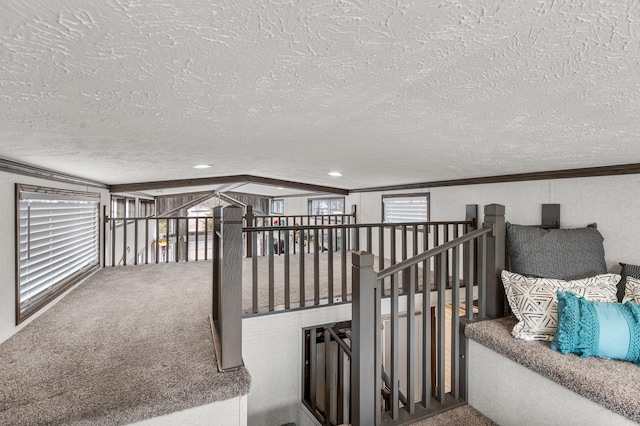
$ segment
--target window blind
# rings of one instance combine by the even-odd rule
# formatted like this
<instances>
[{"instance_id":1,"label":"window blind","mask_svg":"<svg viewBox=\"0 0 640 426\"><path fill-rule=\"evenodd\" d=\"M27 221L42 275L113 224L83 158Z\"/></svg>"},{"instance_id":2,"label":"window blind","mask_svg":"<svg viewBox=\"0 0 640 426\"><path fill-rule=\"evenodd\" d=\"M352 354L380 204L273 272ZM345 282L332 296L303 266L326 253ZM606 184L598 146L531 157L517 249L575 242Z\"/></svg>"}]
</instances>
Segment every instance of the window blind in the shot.
<instances>
[{"instance_id":1,"label":"window blind","mask_svg":"<svg viewBox=\"0 0 640 426\"><path fill-rule=\"evenodd\" d=\"M383 219L385 223L394 223L411 222L428 221L428 209L429 211L428 195L423 194L415 196L401 196L383 197Z\"/></svg>"},{"instance_id":2,"label":"window blind","mask_svg":"<svg viewBox=\"0 0 640 426\"><path fill-rule=\"evenodd\" d=\"M26 313L54 297L76 279L99 265L99 194L85 193L75 193L68 191L57 192L50 189L19 188L17 212L19 217L18 228L18 295L19 311L21 315Z\"/></svg>"}]
</instances>

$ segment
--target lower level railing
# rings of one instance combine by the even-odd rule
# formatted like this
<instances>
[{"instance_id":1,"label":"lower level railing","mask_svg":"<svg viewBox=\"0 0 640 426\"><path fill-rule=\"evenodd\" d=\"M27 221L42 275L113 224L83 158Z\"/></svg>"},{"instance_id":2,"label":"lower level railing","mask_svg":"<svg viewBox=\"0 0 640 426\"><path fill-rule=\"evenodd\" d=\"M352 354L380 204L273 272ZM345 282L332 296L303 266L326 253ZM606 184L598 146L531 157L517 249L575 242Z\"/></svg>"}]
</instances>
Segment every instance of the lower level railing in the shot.
<instances>
[{"instance_id":1,"label":"lower level railing","mask_svg":"<svg viewBox=\"0 0 640 426\"><path fill-rule=\"evenodd\" d=\"M351 405L352 425L401 424L429 416L464 403L467 399L467 356L466 339L463 332L464 324L491 316L502 316L504 309L504 297L499 284L499 272L504 266L504 207L499 205L485 206L485 223L482 227L376 273L373 268L375 259L370 253L358 252L353 254L353 287L351 345ZM435 291L415 292L418 274L418 265L426 261L434 275ZM382 298L382 284L385 278L400 275L409 283L403 296L397 280L393 281L389 298ZM387 386L389 391L383 408L380 392ZM450 262L451 277L444 266ZM474 302L477 298L477 315ZM467 284L461 288L462 280Z\"/></svg>"},{"instance_id":2,"label":"lower level railing","mask_svg":"<svg viewBox=\"0 0 640 426\"><path fill-rule=\"evenodd\" d=\"M351 346L350 341L351 321L343 323L334 324L327 326L313 327L305 329L303 335L303 395L302 402L322 425L338 425L351 423L351 407L350 403L351 377Z\"/></svg>"}]
</instances>

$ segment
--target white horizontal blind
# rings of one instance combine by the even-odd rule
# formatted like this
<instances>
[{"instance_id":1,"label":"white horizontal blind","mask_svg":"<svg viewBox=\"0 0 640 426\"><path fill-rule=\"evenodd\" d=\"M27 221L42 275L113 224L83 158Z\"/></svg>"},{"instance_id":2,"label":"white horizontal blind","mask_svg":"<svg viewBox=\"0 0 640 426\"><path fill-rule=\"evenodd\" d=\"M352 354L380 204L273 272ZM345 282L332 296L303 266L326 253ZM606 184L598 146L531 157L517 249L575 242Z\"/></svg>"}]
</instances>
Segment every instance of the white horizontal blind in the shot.
<instances>
[{"instance_id":1,"label":"white horizontal blind","mask_svg":"<svg viewBox=\"0 0 640 426\"><path fill-rule=\"evenodd\" d=\"M19 272L19 292L20 314L26 312L49 296L56 296L56 291L87 271L97 266L99 262L99 194L65 192L57 193L51 191L41 192L30 187L30 190L19 190L18 208L19 220L18 238Z\"/></svg>"},{"instance_id":2,"label":"white horizontal blind","mask_svg":"<svg viewBox=\"0 0 640 426\"><path fill-rule=\"evenodd\" d=\"M424 194L424 195L383 197L383 219L385 223L395 223L410 222L429 221L428 212L429 208L428 203L428 195Z\"/></svg>"}]
</instances>

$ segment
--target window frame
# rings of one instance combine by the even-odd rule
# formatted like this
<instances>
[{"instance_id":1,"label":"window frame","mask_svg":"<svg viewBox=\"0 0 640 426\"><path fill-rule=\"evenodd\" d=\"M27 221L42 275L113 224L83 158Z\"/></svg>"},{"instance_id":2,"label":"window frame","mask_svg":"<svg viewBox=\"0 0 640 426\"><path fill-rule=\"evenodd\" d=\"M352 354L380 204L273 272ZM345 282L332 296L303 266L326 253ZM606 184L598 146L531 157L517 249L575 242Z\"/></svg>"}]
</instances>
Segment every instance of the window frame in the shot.
<instances>
[{"instance_id":1,"label":"window frame","mask_svg":"<svg viewBox=\"0 0 640 426\"><path fill-rule=\"evenodd\" d=\"M272 199L271 202L271 209L270 213L273 215L284 215L284 199ZM277 205L281 206L281 209L276 210L275 206Z\"/></svg>"},{"instance_id":2,"label":"window frame","mask_svg":"<svg viewBox=\"0 0 640 426\"><path fill-rule=\"evenodd\" d=\"M345 202L346 202L345 197L323 197L319 198L308 198L308 215L311 216L335 215L346 215L345 208L346 207ZM320 214L313 213L312 204L316 201L326 201L330 203L333 201L341 201L343 207L341 213L329 212L325 214L319 213Z\"/></svg>"},{"instance_id":3,"label":"window frame","mask_svg":"<svg viewBox=\"0 0 640 426\"><path fill-rule=\"evenodd\" d=\"M155 217L155 200L151 199L142 199L142 198L138 200L139 208L139 217Z\"/></svg>"},{"instance_id":4,"label":"window frame","mask_svg":"<svg viewBox=\"0 0 640 426\"><path fill-rule=\"evenodd\" d=\"M385 199L402 198L425 198L427 206L426 211L426 220L423 222L428 222L431 220L430 211L431 204L430 199L430 192L424 193L417 193L395 194L385 194L381 196L381 213L382 223L390 223L388 224L397 223L402 223L408 221L396 222L387 221L387 219L385 216Z\"/></svg>"},{"instance_id":5,"label":"window frame","mask_svg":"<svg viewBox=\"0 0 640 426\"><path fill-rule=\"evenodd\" d=\"M69 190L16 183L14 208L15 220L15 311L16 325L20 324L44 308L70 288L91 274L100 269L101 265L100 247L101 241L101 214L102 198L100 193ZM22 196L25 193L34 193L43 194L43 199L54 199L84 201L95 203L95 248L95 257L87 264L80 266L70 274L62 277L53 283L45 290L35 294L32 302L22 307L21 291L21 200L28 199Z\"/></svg>"},{"instance_id":6,"label":"window frame","mask_svg":"<svg viewBox=\"0 0 640 426\"><path fill-rule=\"evenodd\" d=\"M123 196L113 196L112 194L110 201L110 218L120 218L120 212L122 211L123 214L122 218L126 217L127 198Z\"/></svg>"}]
</instances>

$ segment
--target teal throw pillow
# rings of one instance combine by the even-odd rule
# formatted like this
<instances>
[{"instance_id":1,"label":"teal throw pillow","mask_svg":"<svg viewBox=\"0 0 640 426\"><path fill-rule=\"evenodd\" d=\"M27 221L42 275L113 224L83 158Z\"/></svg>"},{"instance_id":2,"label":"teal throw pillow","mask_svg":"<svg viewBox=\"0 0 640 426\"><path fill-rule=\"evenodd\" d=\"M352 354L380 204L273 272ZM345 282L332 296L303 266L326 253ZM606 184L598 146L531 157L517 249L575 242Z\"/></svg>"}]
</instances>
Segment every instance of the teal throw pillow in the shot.
<instances>
[{"instance_id":1,"label":"teal throw pillow","mask_svg":"<svg viewBox=\"0 0 640 426\"><path fill-rule=\"evenodd\" d=\"M630 361L640 365L640 306L628 302L624 304L609 302L589 301L570 292L558 291L558 324L557 331L550 347L564 354L575 353L583 357L593 356Z\"/></svg>"}]
</instances>

